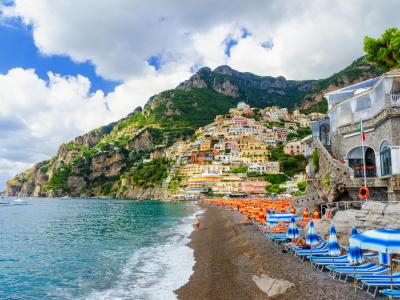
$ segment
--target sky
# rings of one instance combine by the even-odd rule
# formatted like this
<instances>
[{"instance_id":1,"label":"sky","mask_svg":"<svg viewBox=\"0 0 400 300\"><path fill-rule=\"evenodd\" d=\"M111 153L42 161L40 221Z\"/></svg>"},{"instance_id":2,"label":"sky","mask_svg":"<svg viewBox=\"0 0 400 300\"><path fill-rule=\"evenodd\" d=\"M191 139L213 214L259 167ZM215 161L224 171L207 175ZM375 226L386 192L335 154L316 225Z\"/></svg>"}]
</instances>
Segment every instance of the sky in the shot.
<instances>
[{"instance_id":1,"label":"sky","mask_svg":"<svg viewBox=\"0 0 400 300\"><path fill-rule=\"evenodd\" d=\"M365 34L377 38L387 27L400 27L400 2L396 0L364 1L284 0L222 0L216 1L140 0L0 0L0 191L4 189L6 180L38 162L54 155L60 145L90 130L117 120L132 112L138 106L143 106L149 97L164 90L174 88L204 65L212 68L226 64L240 71L252 72L259 75L284 76L289 79L315 79L327 77L344 67L363 54L362 43Z\"/></svg>"}]
</instances>

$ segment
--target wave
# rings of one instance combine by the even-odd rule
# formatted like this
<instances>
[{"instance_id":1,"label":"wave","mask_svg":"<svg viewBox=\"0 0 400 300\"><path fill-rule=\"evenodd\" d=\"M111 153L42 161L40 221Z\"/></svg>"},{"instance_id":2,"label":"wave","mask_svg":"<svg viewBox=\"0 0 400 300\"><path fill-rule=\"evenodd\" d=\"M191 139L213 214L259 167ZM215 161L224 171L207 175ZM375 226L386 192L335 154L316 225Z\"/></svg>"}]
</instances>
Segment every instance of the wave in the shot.
<instances>
[{"instance_id":1,"label":"wave","mask_svg":"<svg viewBox=\"0 0 400 300\"><path fill-rule=\"evenodd\" d=\"M128 299L141 299L145 300L150 299L177 299L173 291L184 285L189 279L192 274L195 261L192 249L186 245L190 241L189 236L193 230L193 223L195 216L201 212L196 213L182 219L181 223L173 227L167 229L161 236L166 238L158 244L138 249L129 259L127 263L122 270L121 274L113 287L103 291L97 291L93 292L85 299L89 300Z\"/></svg>"}]
</instances>

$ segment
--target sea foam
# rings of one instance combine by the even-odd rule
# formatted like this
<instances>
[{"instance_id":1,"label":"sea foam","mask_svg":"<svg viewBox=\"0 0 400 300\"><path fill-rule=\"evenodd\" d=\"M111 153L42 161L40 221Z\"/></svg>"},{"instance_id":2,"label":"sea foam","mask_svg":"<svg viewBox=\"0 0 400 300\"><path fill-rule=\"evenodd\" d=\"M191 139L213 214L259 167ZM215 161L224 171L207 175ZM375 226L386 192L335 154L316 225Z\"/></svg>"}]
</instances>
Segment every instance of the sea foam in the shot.
<instances>
[{"instance_id":1,"label":"sea foam","mask_svg":"<svg viewBox=\"0 0 400 300\"><path fill-rule=\"evenodd\" d=\"M124 299L177 299L174 291L185 284L189 279L193 271L194 261L193 249L189 248L186 244L190 241L189 236L193 230L193 224L195 216L198 212L182 219L181 223L171 228L166 228L163 240L158 244L138 249L130 258L122 270L120 275L114 286L104 291L95 291L85 298L89 300Z\"/></svg>"}]
</instances>

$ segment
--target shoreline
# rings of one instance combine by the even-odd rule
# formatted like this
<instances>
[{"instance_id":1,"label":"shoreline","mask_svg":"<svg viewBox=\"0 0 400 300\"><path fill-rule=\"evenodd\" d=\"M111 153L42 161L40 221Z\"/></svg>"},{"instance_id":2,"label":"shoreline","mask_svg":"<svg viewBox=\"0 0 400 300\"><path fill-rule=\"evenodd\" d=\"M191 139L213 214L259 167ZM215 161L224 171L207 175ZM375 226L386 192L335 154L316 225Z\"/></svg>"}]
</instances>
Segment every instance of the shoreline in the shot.
<instances>
[{"instance_id":1,"label":"shoreline","mask_svg":"<svg viewBox=\"0 0 400 300\"><path fill-rule=\"evenodd\" d=\"M205 208L201 218L201 225L200 230L194 230L190 236L191 240L188 245L194 250L195 262L192 275L187 283L175 291L178 299L270 299L256 284L253 276L267 276L273 280L284 281L295 284L285 292L271 298L273 299L348 299L359 300L367 298L365 292L355 291L352 285L333 280L327 273L321 273L311 268L309 261L301 261L290 254L282 253L281 249L266 239L254 225L245 225L239 223L241 217L237 212L229 211L219 207L209 206Z\"/></svg>"}]
</instances>

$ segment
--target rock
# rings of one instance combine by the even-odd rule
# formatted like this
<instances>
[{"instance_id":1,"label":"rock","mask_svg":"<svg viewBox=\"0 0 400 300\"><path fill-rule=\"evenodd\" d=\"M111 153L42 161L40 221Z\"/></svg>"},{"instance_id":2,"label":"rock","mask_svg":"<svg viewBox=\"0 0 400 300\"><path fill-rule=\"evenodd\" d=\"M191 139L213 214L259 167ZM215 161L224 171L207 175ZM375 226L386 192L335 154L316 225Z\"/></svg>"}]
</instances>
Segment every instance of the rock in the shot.
<instances>
[{"instance_id":1,"label":"rock","mask_svg":"<svg viewBox=\"0 0 400 300\"><path fill-rule=\"evenodd\" d=\"M398 219L400 218L400 204L396 204L394 205L386 205L383 211L383 214L386 216L394 217Z\"/></svg>"},{"instance_id":2,"label":"rock","mask_svg":"<svg viewBox=\"0 0 400 300\"><path fill-rule=\"evenodd\" d=\"M268 297L271 297L283 294L284 293L289 289L295 286L294 285L294 284L288 281L284 280L275 279L268 276L264 274L259 277L260 276L253 275L252 279L256 284L263 292L267 294Z\"/></svg>"}]
</instances>

